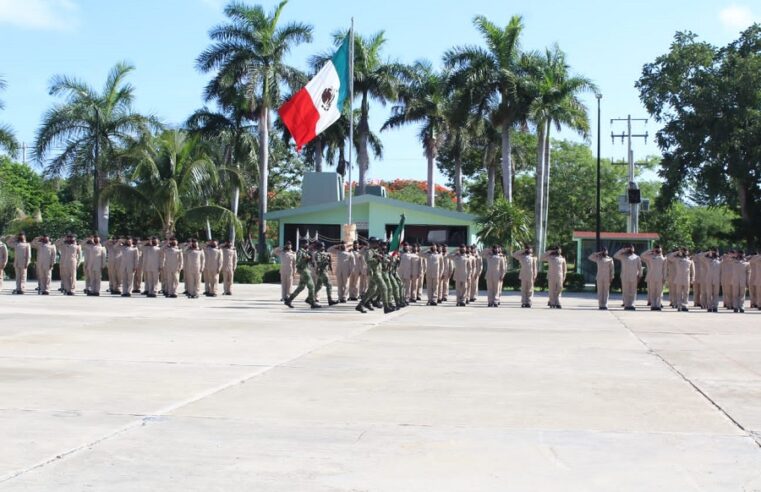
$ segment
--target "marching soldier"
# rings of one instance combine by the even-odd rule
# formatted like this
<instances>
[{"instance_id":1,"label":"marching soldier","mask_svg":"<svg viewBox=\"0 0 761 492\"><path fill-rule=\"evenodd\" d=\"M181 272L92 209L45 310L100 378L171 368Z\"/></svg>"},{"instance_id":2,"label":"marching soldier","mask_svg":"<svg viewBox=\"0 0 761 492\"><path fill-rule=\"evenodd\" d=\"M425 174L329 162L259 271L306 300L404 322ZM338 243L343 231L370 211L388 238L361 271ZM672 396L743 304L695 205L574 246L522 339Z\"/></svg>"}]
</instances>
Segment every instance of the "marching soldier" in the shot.
<instances>
[{"instance_id":1,"label":"marching soldier","mask_svg":"<svg viewBox=\"0 0 761 492\"><path fill-rule=\"evenodd\" d=\"M31 262L31 245L26 240L25 233L21 233L16 236L7 238L6 242L10 247L14 248L14 266L15 272L16 288L12 294L24 295L25 291L27 275L27 270Z\"/></svg>"},{"instance_id":2,"label":"marching soldier","mask_svg":"<svg viewBox=\"0 0 761 492\"><path fill-rule=\"evenodd\" d=\"M222 266L223 290L223 295L232 295L231 291L234 280L234 273L237 268L238 257L236 248L229 240L224 243L222 250Z\"/></svg>"},{"instance_id":3,"label":"marching soldier","mask_svg":"<svg viewBox=\"0 0 761 492\"><path fill-rule=\"evenodd\" d=\"M589 255L588 260L597 264L596 280L598 304L599 310L607 310L611 284L613 280L615 270L613 258L609 256L607 248L600 251ZM649 278L650 273L647 274Z\"/></svg>"},{"instance_id":4,"label":"marching soldier","mask_svg":"<svg viewBox=\"0 0 761 492\"><path fill-rule=\"evenodd\" d=\"M106 267L107 259L107 252L105 247L101 244L99 236L95 235L86 240L81 247L84 256L85 290L86 295L91 296L99 296L101 287L102 271Z\"/></svg>"},{"instance_id":5,"label":"marching soldier","mask_svg":"<svg viewBox=\"0 0 761 492\"><path fill-rule=\"evenodd\" d=\"M122 246L121 241L115 238L111 238L106 243L108 273L109 285L109 293L116 295L121 295L120 263L122 252Z\"/></svg>"},{"instance_id":6,"label":"marching soldier","mask_svg":"<svg viewBox=\"0 0 761 492\"><path fill-rule=\"evenodd\" d=\"M456 253L452 256L453 274L455 282L456 292L457 298L456 305L460 307L465 307L467 298L469 282L472 274L472 263L470 257L469 251L466 245L462 244Z\"/></svg>"},{"instance_id":7,"label":"marching soldier","mask_svg":"<svg viewBox=\"0 0 761 492\"><path fill-rule=\"evenodd\" d=\"M183 266L185 285L188 298L195 299L199 296L201 285L201 275L205 268L205 257L204 253L200 248L196 238L191 238L190 243L184 251Z\"/></svg>"},{"instance_id":8,"label":"marching soldier","mask_svg":"<svg viewBox=\"0 0 761 492\"><path fill-rule=\"evenodd\" d=\"M733 311L736 313L745 313L744 307L746 291L749 283L750 275L750 264L745 259L744 251L737 250L732 261L732 269L731 292Z\"/></svg>"},{"instance_id":9,"label":"marching soldier","mask_svg":"<svg viewBox=\"0 0 761 492\"><path fill-rule=\"evenodd\" d=\"M525 245L524 250L514 252L512 257L519 262L520 267L519 276L521 283L521 308L531 308L532 304L534 289L534 284L538 273L537 260L533 253L533 248L529 245ZM559 306L559 296L556 304ZM565 273L562 274L563 278L565 278Z\"/></svg>"},{"instance_id":10,"label":"marching soldier","mask_svg":"<svg viewBox=\"0 0 761 492\"><path fill-rule=\"evenodd\" d=\"M656 247L643 253L641 259L645 262L647 269L646 279L648 294L648 303L653 311L662 311L662 301L664 284L667 277L667 261L665 256L663 256L661 246Z\"/></svg>"},{"instance_id":11,"label":"marching soldier","mask_svg":"<svg viewBox=\"0 0 761 492\"><path fill-rule=\"evenodd\" d=\"M443 263L442 256L439 252L437 245L431 245L430 250L423 254L426 262L426 284L427 290L428 306L436 306L440 301L441 296L439 294L440 280L442 275Z\"/></svg>"},{"instance_id":12,"label":"marching soldier","mask_svg":"<svg viewBox=\"0 0 761 492\"><path fill-rule=\"evenodd\" d=\"M213 239L207 242L203 250L204 256L204 262L203 277L205 284L205 290L204 295L210 297L217 297L217 293L219 280L219 276L222 266L222 253L218 248L217 241Z\"/></svg>"},{"instance_id":13,"label":"marching soldier","mask_svg":"<svg viewBox=\"0 0 761 492\"><path fill-rule=\"evenodd\" d=\"M278 247L272 253L279 258L280 262L281 296L281 301L285 301L291 294L294 276L297 274L296 263L296 253L292 249L292 243L287 241L282 250Z\"/></svg>"},{"instance_id":14,"label":"marching soldier","mask_svg":"<svg viewBox=\"0 0 761 492\"><path fill-rule=\"evenodd\" d=\"M3 284L4 270L8 260L8 250L6 245L2 238L0 238L0 291L2 291Z\"/></svg>"},{"instance_id":15,"label":"marching soldier","mask_svg":"<svg viewBox=\"0 0 761 492\"><path fill-rule=\"evenodd\" d=\"M332 293L332 284L327 273L333 271L332 264L332 258L330 254L325 251L325 245L322 241L315 245L316 251L313 252L313 263L316 274L315 296L317 296L322 287L325 286L328 298L328 304L330 307L339 303L337 300L333 300Z\"/></svg>"},{"instance_id":16,"label":"marching soldier","mask_svg":"<svg viewBox=\"0 0 761 492\"><path fill-rule=\"evenodd\" d=\"M56 257L57 251L56 246L50 243L50 239L46 234L33 239L31 243L31 247L37 250L36 261L36 271L38 282L38 294L43 295L48 295L52 277L52 271L53 267L56 262Z\"/></svg>"},{"instance_id":17,"label":"marching soldier","mask_svg":"<svg viewBox=\"0 0 761 492\"><path fill-rule=\"evenodd\" d=\"M721 283L722 257L721 259L716 248L712 248L708 251L697 256L703 263L703 274L701 290L704 296L704 308L709 312L718 312L719 298Z\"/></svg>"},{"instance_id":18,"label":"marching soldier","mask_svg":"<svg viewBox=\"0 0 761 492\"><path fill-rule=\"evenodd\" d=\"M493 245L491 249L484 250L482 254L486 259L486 274L488 307L498 307L500 303L502 281L507 270L507 262L499 246Z\"/></svg>"},{"instance_id":19,"label":"marching soldier","mask_svg":"<svg viewBox=\"0 0 761 492\"><path fill-rule=\"evenodd\" d=\"M549 298L548 304L550 308L554 308L561 309L560 299L562 294L563 285L567 274L567 264L565 259L562 254L562 250L558 245L545 252L540 260L548 262L548 276Z\"/></svg>"},{"instance_id":20,"label":"marching soldier","mask_svg":"<svg viewBox=\"0 0 761 492\"><path fill-rule=\"evenodd\" d=\"M351 278L350 279L350 287L349 300L354 301L359 300L366 291L368 287L368 277L367 266L365 262L365 257L361 249L358 241L354 241L352 247L352 251L355 260Z\"/></svg>"},{"instance_id":21,"label":"marching soldier","mask_svg":"<svg viewBox=\"0 0 761 492\"><path fill-rule=\"evenodd\" d=\"M133 243L132 239L128 237L124 241L121 250L121 257L119 261L120 267L120 277L122 282L121 297L131 297L131 293L134 282L135 273L137 270L139 259L139 250Z\"/></svg>"},{"instance_id":22,"label":"marching soldier","mask_svg":"<svg viewBox=\"0 0 761 492\"><path fill-rule=\"evenodd\" d=\"M171 237L163 251L163 282L162 286L164 291L164 295L168 298L177 298L177 289L179 284L180 272L184 267L184 255L182 250L178 246L177 240Z\"/></svg>"},{"instance_id":23,"label":"marching soldier","mask_svg":"<svg viewBox=\"0 0 761 492\"><path fill-rule=\"evenodd\" d=\"M306 301L314 310L322 307L314 301L315 292L314 283L310 266L312 262L312 256L307 243L303 243L297 254L296 261L296 268L300 277L299 284L294 292L287 297L284 302L289 308L293 308L292 302L298 294L300 294L305 288L309 291Z\"/></svg>"},{"instance_id":24,"label":"marching soldier","mask_svg":"<svg viewBox=\"0 0 761 492\"><path fill-rule=\"evenodd\" d=\"M157 297L158 284L160 272L163 266L162 262L163 258L162 251L157 237L152 237L148 243L143 245L141 249L142 253L141 258L142 266L145 279L145 290L147 298L153 298Z\"/></svg>"},{"instance_id":25,"label":"marching soldier","mask_svg":"<svg viewBox=\"0 0 761 492\"><path fill-rule=\"evenodd\" d=\"M355 254L349 249L345 243L340 243L328 248L328 252L336 255L336 267L335 272L338 295L338 301L341 303L346 303L349 296L349 285L351 276L355 266Z\"/></svg>"},{"instance_id":26,"label":"marching soldier","mask_svg":"<svg viewBox=\"0 0 761 492\"><path fill-rule=\"evenodd\" d=\"M618 260L621 264L621 280L624 309L634 311L635 307L638 283L643 271L641 258L635 252L634 245L632 245L622 248L614 254L614 258Z\"/></svg>"},{"instance_id":27,"label":"marching soldier","mask_svg":"<svg viewBox=\"0 0 761 492\"><path fill-rule=\"evenodd\" d=\"M680 248L680 250L669 254L669 256L674 258L673 262L674 268L674 286L676 290L675 294L678 311L690 311L688 307L690 286L695 278L694 262L690 259L688 250L685 248Z\"/></svg>"}]
</instances>

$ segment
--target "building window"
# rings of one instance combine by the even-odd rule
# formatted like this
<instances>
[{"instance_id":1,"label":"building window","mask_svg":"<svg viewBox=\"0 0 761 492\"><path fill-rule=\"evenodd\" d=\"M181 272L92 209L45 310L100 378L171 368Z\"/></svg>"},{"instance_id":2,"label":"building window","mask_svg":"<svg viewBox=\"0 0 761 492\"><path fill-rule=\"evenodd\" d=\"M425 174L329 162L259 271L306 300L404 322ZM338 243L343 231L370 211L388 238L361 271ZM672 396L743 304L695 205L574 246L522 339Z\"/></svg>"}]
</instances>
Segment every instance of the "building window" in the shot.
<instances>
[{"instance_id":1,"label":"building window","mask_svg":"<svg viewBox=\"0 0 761 492\"><path fill-rule=\"evenodd\" d=\"M443 243L452 246L458 246L461 244L468 244L468 226L425 225L405 225L405 233L404 240L411 244L429 245ZM395 230L398 224L386 224L386 234L390 237Z\"/></svg>"}]
</instances>

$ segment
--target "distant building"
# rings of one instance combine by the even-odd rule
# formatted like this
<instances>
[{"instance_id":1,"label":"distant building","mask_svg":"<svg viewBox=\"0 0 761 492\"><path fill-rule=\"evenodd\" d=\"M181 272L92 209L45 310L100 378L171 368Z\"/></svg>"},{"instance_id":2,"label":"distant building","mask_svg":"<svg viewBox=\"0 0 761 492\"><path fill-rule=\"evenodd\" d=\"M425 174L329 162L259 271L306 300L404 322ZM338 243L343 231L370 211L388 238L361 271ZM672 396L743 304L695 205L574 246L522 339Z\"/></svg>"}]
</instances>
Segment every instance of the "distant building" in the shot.
<instances>
[{"instance_id":1,"label":"distant building","mask_svg":"<svg viewBox=\"0 0 761 492\"><path fill-rule=\"evenodd\" d=\"M611 256L618 250L626 245L634 244L637 253L640 254L646 250L651 249L655 241L659 240L659 235L655 233L601 232L601 239L602 247L607 249ZM577 245L577 251L576 272L583 274L587 283L594 283L596 274L596 265L587 259L589 255L597 251L595 231L574 231L572 237ZM619 267L617 263L616 267L617 271Z\"/></svg>"},{"instance_id":2,"label":"distant building","mask_svg":"<svg viewBox=\"0 0 761 492\"><path fill-rule=\"evenodd\" d=\"M462 243L471 244L476 242L476 224L474 215L443 209L424 206L387 198L385 187L368 187L368 194L352 197L352 220L357 226L357 235L361 238L375 237L382 238L390 236L398 224L402 214L406 216L405 241L427 245L433 243L444 243L450 246L457 246ZM289 240L296 245L296 238L312 237L316 234L327 243L340 242L342 235L342 225L348 222L348 202L345 198L341 177L335 173L312 173L305 174L302 186L302 205L297 208L270 212L264 216L266 220L278 221L280 245Z\"/></svg>"}]
</instances>

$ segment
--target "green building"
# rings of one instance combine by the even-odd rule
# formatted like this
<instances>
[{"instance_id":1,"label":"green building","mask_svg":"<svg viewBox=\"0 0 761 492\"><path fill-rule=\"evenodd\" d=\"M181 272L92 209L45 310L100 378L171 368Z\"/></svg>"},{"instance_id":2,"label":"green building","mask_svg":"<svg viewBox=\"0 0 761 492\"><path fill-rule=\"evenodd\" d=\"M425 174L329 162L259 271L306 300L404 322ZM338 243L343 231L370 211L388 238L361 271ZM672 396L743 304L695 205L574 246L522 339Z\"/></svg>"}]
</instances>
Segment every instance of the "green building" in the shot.
<instances>
[{"instance_id":1,"label":"green building","mask_svg":"<svg viewBox=\"0 0 761 492\"><path fill-rule=\"evenodd\" d=\"M406 216L405 241L427 245L433 243L444 243L450 246L458 246L463 243L472 244L476 242L476 232L475 215L419 205L388 198L383 188L369 186L368 194L352 197L352 220L357 228L357 235L361 238L375 237L382 238L389 237L397 226L402 214ZM340 242L342 237L342 226L348 222L348 201L344 198L342 178L336 173L307 173L304 177L302 189L302 205L297 208L271 212L265 215L265 220L279 222L280 247L287 239L296 245L297 238L314 237L316 233L326 243Z\"/></svg>"}]
</instances>

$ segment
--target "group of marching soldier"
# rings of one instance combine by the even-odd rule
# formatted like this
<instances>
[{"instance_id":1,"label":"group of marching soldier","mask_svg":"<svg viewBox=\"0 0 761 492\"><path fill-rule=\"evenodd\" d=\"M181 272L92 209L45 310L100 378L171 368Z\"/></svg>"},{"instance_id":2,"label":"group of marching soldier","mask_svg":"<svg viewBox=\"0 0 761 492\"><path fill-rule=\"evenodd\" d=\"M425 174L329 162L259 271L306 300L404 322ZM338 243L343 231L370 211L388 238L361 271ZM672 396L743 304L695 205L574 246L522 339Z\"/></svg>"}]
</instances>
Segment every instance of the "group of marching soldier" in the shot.
<instances>
[{"instance_id":1,"label":"group of marching soldier","mask_svg":"<svg viewBox=\"0 0 761 492\"><path fill-rule=\"evenodd\" d=\"M197 298L204 282L204 295L214 297L218 296L220 273L223 280L223 295L231 295L234 272L237 267L237 251L228 241L219 246L216 240L211 240L202 245L198 240L193 239L181 244L174 238L162 241L155 237L144 240L129 237L108 239L104 245L97 235L78 241L72 234L56 240L44 235L28 241L24 233L0 239L0 273L8 261L8 246L14 250L15 287L13 294L26 294L27 270L32 261L32 250L36 251L35 267L38 284L36 291L41 295L49 295L53 268L58 262L61 282L61 292L65 295L75 295L77 288L77 268L82 262L85 278L84 293L89 296L99 296L101 292L101 282L104 269L108 274L108 293L128 298L133 294L141 294L154 299L159 293L168 298L177 298L181 271L185 282L185 295L190 298ZM0 275L0 290L2 287L2 275Z\"/></svg>"}]
</instances>

